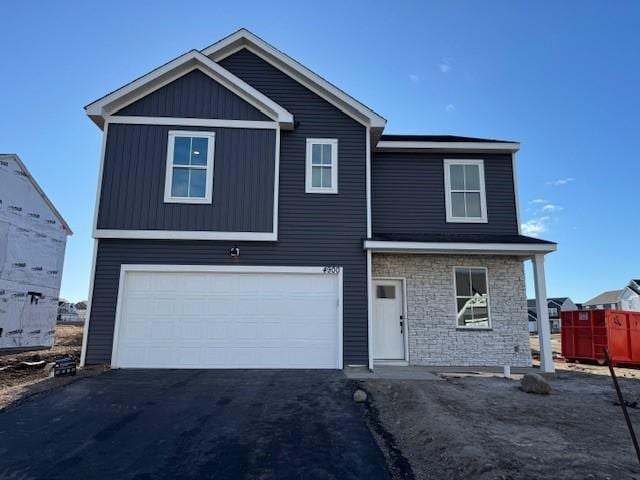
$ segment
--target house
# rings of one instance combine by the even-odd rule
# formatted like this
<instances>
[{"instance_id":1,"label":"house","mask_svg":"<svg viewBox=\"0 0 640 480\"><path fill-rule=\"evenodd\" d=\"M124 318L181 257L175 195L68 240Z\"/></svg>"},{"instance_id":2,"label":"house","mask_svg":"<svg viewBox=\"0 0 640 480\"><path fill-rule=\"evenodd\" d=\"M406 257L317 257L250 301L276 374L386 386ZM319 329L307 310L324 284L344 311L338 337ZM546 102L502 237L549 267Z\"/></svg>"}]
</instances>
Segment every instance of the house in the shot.
<instances>
[{"instance_id":1,"label":"house","mask_svg":"<svg viewBox=\"0 0 640 480\"><path fill-rule=\"evenodd\" d=\"M582 304L582 309L620 309L619 302L620 296L624 290L613 290L611 291L606 291L598 295L587 301Z\"/></svg>"},{"instance_id":2,"label":"house","mask_svg":"<svg viewBox=\"0 0 640 480\"><path fill-rule=\"evenodd\" d=\"M556 297L554 298L549 298L547 303L548 307L548 314L550 325L551 333L559 333L561 328L561 311L570 311L578 309L577 305L567 297ZM538 333L536 299L527 299L527 305L529 321L529 333Z\"/></svg>"},{"instance_id":3,"label":"house","mask_svg":"<svg viewBox=\"0 0 640 480\"><path fill-rule=\"evenodd\" d=\"M621 290L606 291L582 304L584 309L615 309L631 311L640 311L640 279L633 279Z\"/></svg>"},{"instance_id":4,"label":"house","mask_svg":"<svg viewBox=\"0 0 640 480\"><path fill-rule=\"evenodd\" d=\"M35 347L50 347L53 343L59 295L67 236L72 235L71 229L35 180L19 157L14 154L1 154L0 159L0 349Z\"/></svg>"},{"instance_id":5,"label":"house","mask_svg":"<svg viewBox=\"0 0 640 480\"><path fill-rule=\"evenodd\" d=\"M400 365L531 365L523 263L533 261L537 302L546 306L544 255L557 249L554 243L520 234L515 165L518 142L454 136L384 134L385 118L244 28L201 51L190 51L86 106L87 115L104 132L94 230L95 243L89 311L82 354L82 364L108 363L117 368L343 368L351 366ZM542 318L543 370L553 371L545 308Z\"/></svg>"},{"instance_id":6,"label":"house","mask_svg":"<svg viewBox=\"0 0 640 480\"><path fill-rule=\"evenodd\" d=\"M80 311L77 309L75 304L64 299L60 299L58 303L58 307L57 322L62 323L76 323L84 321L80 316Z\"/></svg>"},{"instance_id":7,"label":"house","mask_svg":"<svg viewBox=\"0 0 640 480\"><path fill-rule=\"evenodd\" d=\"M87 306L87 301L80 301L75 304L75 309L78 316L78 321L80 322L84 322L86 318Z\"/></svg>"}]
</instances>

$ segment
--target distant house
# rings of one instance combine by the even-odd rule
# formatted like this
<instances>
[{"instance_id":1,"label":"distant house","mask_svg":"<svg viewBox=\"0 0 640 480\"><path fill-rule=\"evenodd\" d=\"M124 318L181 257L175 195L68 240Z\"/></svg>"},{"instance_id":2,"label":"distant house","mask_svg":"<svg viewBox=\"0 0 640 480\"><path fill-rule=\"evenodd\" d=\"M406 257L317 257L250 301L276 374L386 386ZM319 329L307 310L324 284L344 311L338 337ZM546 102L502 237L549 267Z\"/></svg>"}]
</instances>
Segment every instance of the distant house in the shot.
<instances>
[{"instance_id":1,"label":"distant house","mask_svg":"<svg viewBox=\"0 0 640 480\"><path fill-rule=\"evenodd\" d=\"M622 291L619 298L620 309L624 310L635 311L640 311L640 279L633 279L629 283Z\"/></svg>"},{"instance_id":2,"label":"distant house","mask_svg":"<svg viewBox=\"0 0 640 480\"><path fill-rule=\"evenodd\" d=\"M77 312L74 304L64 299L59 299L58 306L57 321L58 323L79 322L79 316Z\"/></svg>"},{"instance_id":3,"label":"distant house","mask_svg":"<svg viewBox=\"0 0 640 480\"><path fill-rule=\"evenodd\" d=\"M606 310L611 309L620 309L619 300L623 290L613 290L609 291L606 291L598 295L587 301L582 304L582 308L587 310L590 309L602 309Z\"/></svg>"},{"instance_id":4,"label":"distant house","mask_svg":"<svg viewBox=\"0 0 640 480\"><path fill-rule=\"evenodd\" d=\"M578 308L576 304L568 297L548 298L548 313L550 325L550 329L552 333L556 333L560 332L561 325L560 314L562 311L577 310ZM529 326L529 333L537 333L538 329L537 320L537 312L535 299L528 299L527 303Z\"/></svg>"},{"instance_id":5,"label":"distant house","mask_svg":"<svg viewBox=\"0 0 640 480\"><path fill-rule=\"evenodd\" d=\"M87 307L87 301L80 301L75 304L75 309L78 316L78 321L84 322L86 317Z\"/></svg>"},{"instance_id":6,"label":"distant house","mask_svg":"<svg viewBox=\"0 0 640 480\"><path fill-rule=\"evenodd\" d=\"M71 229L29 172L19 157L14 154L0 154L0 349L32 347L48 347L53 344L59 293L67 236L72 234Z\"/></svg>"}]
</instances>

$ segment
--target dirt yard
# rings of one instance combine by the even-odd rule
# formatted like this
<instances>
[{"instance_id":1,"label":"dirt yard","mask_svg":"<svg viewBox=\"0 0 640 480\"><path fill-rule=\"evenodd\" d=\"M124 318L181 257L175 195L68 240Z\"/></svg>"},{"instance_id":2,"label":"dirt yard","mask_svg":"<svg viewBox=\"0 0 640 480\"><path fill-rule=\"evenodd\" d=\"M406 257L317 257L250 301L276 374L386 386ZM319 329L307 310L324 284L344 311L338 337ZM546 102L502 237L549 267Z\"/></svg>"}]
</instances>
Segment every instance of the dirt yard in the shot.
<instances>
[{"instance_id":1,"label":"dirt yard","mask_svg":"<svg viewBox=\"0 0 640 480\"><path fill-rule=\"evenodd\" d=\"M48 373L44 367L45 363L53 362L56 357L64 355L73 355L79 362L83 331L83 327L76 325L56 325L55 345L50 349L24 352L20 353L0 353L0 410L24 396L44 389L51 388L52 384L63 384L69 380L61 378L48 380ZM20 362L37 362L44 361L42 366L30 367ZM47 380L44 384L40 385L43 380Z\"/></svg>"},{"instance_id":2,"label":"dirt yard","mask_svg":"<svg viewBox=\"0 0 640 480\"><path fill-rule=\"evenodd\" d=\"M640 479L640 469L619 405L615 405L615 394L605 367L588 366L599 373L570 371L559 363L559 374L550 381L553 390L550 396L527 394L518 389L519 381L487 376L446 376L440 380L412 381L367 380L360 384L371 396L366 412L374 431L378 429L378 438L396 471L396 479L514 479L584 479L605 480ZM621 369L621 385L627 401L640 401L640 383L636 370ZM636 431L640 432L640 409L629 408Z\"/></svg>"}]
</instances>

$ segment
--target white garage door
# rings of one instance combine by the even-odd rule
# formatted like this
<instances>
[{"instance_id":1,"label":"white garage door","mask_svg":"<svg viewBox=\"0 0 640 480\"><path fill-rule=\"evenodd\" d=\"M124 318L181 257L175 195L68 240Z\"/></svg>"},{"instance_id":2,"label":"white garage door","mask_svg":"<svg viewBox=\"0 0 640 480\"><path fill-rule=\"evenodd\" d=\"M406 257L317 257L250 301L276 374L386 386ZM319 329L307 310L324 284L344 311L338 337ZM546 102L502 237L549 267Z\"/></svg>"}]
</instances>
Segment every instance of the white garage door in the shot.
<instances>
[{"instance_id":1,"label":"white garage door","mask_svg":"<svg viewBox=\"0 0 640 480\"><path fill-rule=\"evenodd\" d=\"M126 368L341 368L342 347L340 281L337 273L324 273L322 268L299 268L289 271L281 267L254 271L247 267L238 267L233 271L191 271L142 271L123 267L114 341L112 366Z\"/></svg>"}]
</instances>

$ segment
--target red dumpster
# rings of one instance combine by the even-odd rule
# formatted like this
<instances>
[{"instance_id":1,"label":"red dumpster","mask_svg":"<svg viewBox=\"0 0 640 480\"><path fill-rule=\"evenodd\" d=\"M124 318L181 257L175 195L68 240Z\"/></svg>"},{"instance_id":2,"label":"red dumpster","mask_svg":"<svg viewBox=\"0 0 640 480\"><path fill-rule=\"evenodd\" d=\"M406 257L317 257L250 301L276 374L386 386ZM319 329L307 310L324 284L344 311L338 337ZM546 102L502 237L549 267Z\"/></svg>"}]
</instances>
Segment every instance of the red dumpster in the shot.
<instances>
[{"instance_id":1,"label":"red dumpster","mask_svg":"<svg viewBox=\"0 0 640 480\"><path fill-rule=\"evenodd\" d=\"M568 361L583 360L604 362L604 348L608 348L609 354L613 364L635 365L640 366L640 312L634 312L615 310L579 310L561 312L561 330L562 354Z\"/></svg>"}]
</instances>

